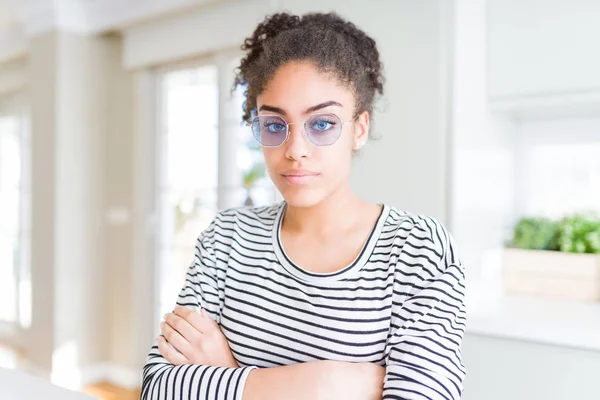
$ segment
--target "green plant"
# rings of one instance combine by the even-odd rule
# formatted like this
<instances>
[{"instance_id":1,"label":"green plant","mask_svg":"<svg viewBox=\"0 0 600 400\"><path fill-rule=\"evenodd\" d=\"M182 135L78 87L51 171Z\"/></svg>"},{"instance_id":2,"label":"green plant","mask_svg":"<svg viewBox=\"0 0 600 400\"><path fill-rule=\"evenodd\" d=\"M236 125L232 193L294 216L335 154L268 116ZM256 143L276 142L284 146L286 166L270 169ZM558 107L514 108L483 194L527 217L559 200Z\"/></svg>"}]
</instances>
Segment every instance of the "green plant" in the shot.
<instances>
[{"instance_id":1,"label":"green plant","mask_svg":"<svg viewBox=\"0 0 600 400\"><path fill-rule=\"evenodd\" d=\"M564 252L583 253L593 253L600 254L600 217L592 215L577 214L566 218L560 222L560 231L559 242L560 250Z\"/></svg>"},{"instance_id":2,"label":"green plant","mask_svg":"<svg viewBox=\"0 0 600 400\"><path fill-rule=\"evenodd\" d=\"M559 224L547 218L534 217L532 218L523 218L519 220L514 229L513 242L515 246L523 249L544 250L558 250Z\"/></svg>"},{"instance_id":3,"label":"green plant","mask_svg":"<svg viewBox=\"0 0 600 400\"><path fill-rule=\"evenodd\" d=\"M514 228L513 241L513 245L518 248L536 250L549 250L576 253L591 253L600 254L600 217L592 214L576 214L567 217L559 221L554 221L547 218L537 217L520 219Z\"/></svg>"}]
</instances>

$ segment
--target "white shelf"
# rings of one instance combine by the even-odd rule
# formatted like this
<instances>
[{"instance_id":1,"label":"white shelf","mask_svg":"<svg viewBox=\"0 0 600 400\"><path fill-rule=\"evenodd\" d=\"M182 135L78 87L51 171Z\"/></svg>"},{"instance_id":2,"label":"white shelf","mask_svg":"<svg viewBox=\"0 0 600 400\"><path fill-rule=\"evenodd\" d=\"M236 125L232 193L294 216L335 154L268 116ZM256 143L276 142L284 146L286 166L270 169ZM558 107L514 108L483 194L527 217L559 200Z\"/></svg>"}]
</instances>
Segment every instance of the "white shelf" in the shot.
<instances>
[{"instance_id":1,"label":"white shelf","mask_svg":"<svg viewBox=\"0 0 600 400\"><path fill-rule=\"evenodd\" d=\"M539 343L591 350L600 351L600 303L587 302L566 301L508 294L503 293L500 289L481 284L467 283L467 335L480 335L535 342Z\"/></svg>"}]
</instances>

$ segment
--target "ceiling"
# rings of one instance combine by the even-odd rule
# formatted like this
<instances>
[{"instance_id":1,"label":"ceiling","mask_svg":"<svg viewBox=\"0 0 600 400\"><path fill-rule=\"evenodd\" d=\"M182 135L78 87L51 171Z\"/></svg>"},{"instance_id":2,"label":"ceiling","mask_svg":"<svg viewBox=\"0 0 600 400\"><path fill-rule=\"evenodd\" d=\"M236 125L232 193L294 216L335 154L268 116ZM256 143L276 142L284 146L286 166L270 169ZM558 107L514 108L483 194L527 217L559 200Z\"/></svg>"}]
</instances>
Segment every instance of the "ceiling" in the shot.
<instances>
[{"instance_id":1,"label":"ceiling","mask_svg":"<svg viewBox=\"0 0 600 400\"><path fill-rule=\"evenodd\" d=\"M77 26L74 30L86 33L96 33L104 30L117 28L139 23L158 16L176 12L181 12L191 7L204 6L226 0L0 0L0 32L9 28L25 24L24 30L28 33L33 30L28 25L38 25L40 20L56 19L67 22L64 28L69 29L72 25ZM77 21L73 23L67 21Z\"/></svg>"},{"instance_id":2,"label":"ceiling","mask_svg":"<svg viewBox=\"0 0 600 400\"><path fill-rule=\"evenodd\" d=\"M27 37L33 36L49 30L55 29L82 34L95 34L103 32L122 30L148 21L175 13L182 13L189 9L207 6L220 2L233 1L231 0L0 0L0 62L26 54L27 48Z\"/></svg>"}]
</instances>

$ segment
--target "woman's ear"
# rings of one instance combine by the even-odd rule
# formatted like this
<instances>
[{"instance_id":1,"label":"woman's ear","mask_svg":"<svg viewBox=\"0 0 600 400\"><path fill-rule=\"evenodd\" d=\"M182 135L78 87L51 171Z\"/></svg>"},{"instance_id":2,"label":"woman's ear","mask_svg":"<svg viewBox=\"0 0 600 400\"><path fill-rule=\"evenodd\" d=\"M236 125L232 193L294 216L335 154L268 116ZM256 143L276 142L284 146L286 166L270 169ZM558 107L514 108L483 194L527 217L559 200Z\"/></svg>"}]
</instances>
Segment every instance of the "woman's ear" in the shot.
<instances>
[{"instance_id":1,"label":"woman's ear","mask_svg":"<svg viewBox=\"0 0 600 400\"><path fill-rule=\"evenodd\" d=\"M369 132L369 111L364 111L358 115L357 120L354 124L354 133L353 150L356 151L363 147L366 142L368 138Z\"/></svg>"}]
</instances>

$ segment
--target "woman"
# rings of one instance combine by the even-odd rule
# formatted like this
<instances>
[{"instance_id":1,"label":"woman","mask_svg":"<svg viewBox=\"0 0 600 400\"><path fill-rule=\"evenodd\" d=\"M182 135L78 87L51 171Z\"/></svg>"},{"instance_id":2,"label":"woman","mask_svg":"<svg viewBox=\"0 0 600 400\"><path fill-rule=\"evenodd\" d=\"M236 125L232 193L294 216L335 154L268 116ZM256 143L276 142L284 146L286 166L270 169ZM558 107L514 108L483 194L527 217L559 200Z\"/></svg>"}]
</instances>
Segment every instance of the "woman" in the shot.
<instances>
[{"instance_id":1,"label":"woman","mask_svg":"<svg viewBox=\"0 0 600 400\"><path fill-rule=\"evenodd\" d=\"M436 220L359 199L350 189L350 173L353 154L367 142L375 97L383 92L382 68L375 42L362 31L334 14L309 14L302 17L281 13L266 18L241 48L246 51L235 82L247 88L244 117L262 147L268 173L286 201L269 207L235 209L219 212L211 225L197 240L195 256L174 312L166 315L157 345L152 348L144 373L142 399L460 399L465 372L460 348L465 326L464 272L450 236Z\"/></svg>"}]
</instances>

